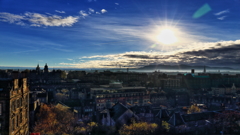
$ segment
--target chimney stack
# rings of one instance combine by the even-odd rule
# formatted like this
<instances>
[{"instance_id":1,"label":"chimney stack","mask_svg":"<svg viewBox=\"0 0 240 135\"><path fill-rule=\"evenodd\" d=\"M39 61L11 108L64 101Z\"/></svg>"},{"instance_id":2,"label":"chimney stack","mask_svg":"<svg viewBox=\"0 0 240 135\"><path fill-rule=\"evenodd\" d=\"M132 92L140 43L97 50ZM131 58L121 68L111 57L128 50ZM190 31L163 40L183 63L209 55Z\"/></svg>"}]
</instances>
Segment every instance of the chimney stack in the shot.
<instances>
[{"instance_id":1,"label":"chimney stack","mask_svg":"<svg viewBox=\"0 0 240 135\"><path fill-rule=\"evenodd\" d=\"M194 74L195 70L194 72L194 69L191 69L191 73Z\"/></svg>"}]
</instances>

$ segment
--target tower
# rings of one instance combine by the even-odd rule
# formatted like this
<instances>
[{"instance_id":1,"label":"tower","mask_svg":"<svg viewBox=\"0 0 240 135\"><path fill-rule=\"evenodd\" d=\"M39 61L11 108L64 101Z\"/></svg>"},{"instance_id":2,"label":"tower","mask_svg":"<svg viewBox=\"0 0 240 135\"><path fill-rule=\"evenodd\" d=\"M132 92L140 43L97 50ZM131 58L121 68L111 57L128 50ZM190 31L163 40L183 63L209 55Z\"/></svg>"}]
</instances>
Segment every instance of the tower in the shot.
<instances>
[{"instance_id":1,"label":"tower","mask_svg":"<svg viewBox=\"0 0 240 135\"><path fill-rule=\"evenodd\" d=\"M48 69L47 62L44 67L44 73L48 73Z\"/></svg>"},{"instance_id":2,"label":"tower","mask_svg":"<svg viewBox=\"0 0 240 135\"><path fill-rule=\"evenodd\" d=\"M27 78L20 78L16 75L13 79L7 79L1 80L0 78L0 119L1 119L0 123L1 127L0 132L3 135L18 134L25 135L29 134L29 89L27 85ZM16 74L20 74L17 72L13 73Z\"/></svg>"},{"instance_id":3,"label":"tower","mask_svg":"<svg viewBox=\"0 0 240 135\"><path fill-rule=\"evenodd\" d=\"M36 68L36 71L38 75L40 74L40 70L39 63Z\"/></svg>"},{"instance_id":4,"label":"tower","mask_svg":"<svg viewBox=\"0 0 240 135\"><path fill-rule=\"evenodd\" d=\"M204 71L202 72L206 73L206 66L204 64Z\"/></svg>"},{"instance_id":5,"label":"tower","mask_svg":"<svg viewBox=\"0 0 240 135\"><path fill-rule=\"evenodd\" d=\"M40 71L39 63L36 68L36 71Z\"/></svg>"}]
</instances>

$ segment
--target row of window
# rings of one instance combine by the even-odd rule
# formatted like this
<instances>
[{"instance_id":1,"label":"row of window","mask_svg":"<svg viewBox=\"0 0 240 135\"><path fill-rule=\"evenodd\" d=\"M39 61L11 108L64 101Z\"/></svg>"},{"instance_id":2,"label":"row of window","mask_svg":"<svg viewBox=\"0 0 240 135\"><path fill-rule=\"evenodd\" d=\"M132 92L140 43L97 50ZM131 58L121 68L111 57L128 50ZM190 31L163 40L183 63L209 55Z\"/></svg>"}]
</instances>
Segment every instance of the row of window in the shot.
<instances>
[{"instance_id":1,"label":"row of window","mask_svg":"<svg viewBox=\"0 0 240 135\"><path fill-rule=\"evenodd\" d=\"M97 95L96 98L105 98L118 97L122 97L135 96L141 96L146 94L143 93L134 93L130 94L121 94L107 95Z\"/></svg>"},{"instance_id":2,"label":"row of window","mask_svg":"<svg viewBox=\"0 0 240 135\"><path fill-rule=\"evenodd\" d=\"M13 111L15 111L15 110L23 105L23 100L25 100L25 103L28 104L28 96L26 95L24 99L20 98L12 101L12 102L11 106Z\"/></svg>"}]
</instances>

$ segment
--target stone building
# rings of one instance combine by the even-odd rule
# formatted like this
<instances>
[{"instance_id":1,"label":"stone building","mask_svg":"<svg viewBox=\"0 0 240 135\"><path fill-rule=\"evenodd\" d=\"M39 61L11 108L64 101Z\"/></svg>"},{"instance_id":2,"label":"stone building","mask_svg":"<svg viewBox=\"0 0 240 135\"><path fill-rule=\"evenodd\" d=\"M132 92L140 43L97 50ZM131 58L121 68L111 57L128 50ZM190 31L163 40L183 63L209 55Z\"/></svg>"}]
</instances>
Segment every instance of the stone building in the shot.
<instances>
[{"instance_id":1,"label":"stone building","mask_svg":"<svg viewBox=\"0 0 240 135\"><path fill-rule=\"evenodd\" d=\"M36 70L33 70L29 71L28 75L28 79L30 84L34 84L38 83L45 84L56 83L60 83L62 78L61 79L62 75L61 77L62 72L63 72L65 71L57 70L52 70L50 73L49 70L48 66L46 63L43 70L40 69L39 64L38 64L36 68Z\"/></svg>"},{"instance_id":2,"label":"stone building","mask_svg":"<svg viewBox=\"0 0 240 135\"><path fill-rule=\"evenodd\" d=\"M150 102L150 94L147 93L145 87L123 87L121 83L117 82L113 83L110 83L110 85L103 86L99 88L91 88L90 92L91 94L91 98L96 100L96 109L102 111L100 110L104 110L106 108L111 108L115 103L119 102L125 104L123 105L128 105L132 106L133 105L137 105L141 106L144 105L148 105Z\"/></svg>"},{"instance_id":3,"label":"stone building","mask_svg":"<svg viewBox=\"0 0 240 135\"><path fill-rule=\"evenodd\" d=\"M29 133L29 90L27 84L27 79L25 78L18 78L19 74L18 72L13 72L13 78L15 79L0 79L0 134L3 135L28 135Z\"/></svg>"}]
</instances>

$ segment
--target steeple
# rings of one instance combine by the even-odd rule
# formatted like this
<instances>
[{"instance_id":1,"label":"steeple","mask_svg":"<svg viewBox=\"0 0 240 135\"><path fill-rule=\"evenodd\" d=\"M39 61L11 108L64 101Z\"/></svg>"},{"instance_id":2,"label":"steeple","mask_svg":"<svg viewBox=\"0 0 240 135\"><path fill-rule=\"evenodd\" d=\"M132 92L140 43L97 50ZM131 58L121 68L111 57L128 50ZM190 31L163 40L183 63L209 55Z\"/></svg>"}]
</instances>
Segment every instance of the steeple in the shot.
<instances>
[{"instance_id":1,"label":"steeple","mask_svg":"<svg viewBox=\"0 0 240 135\"><path fill-rule=\"evenodd\" d=\"M47 62L44 67L44 73L48 73L48 69Z\"/></svg>"},{"instance_id":2,"label":"steeple","mask_svg":"<svg viewBox=\"0 0 240 135\"><path fill-rule=\"evenodd\" d=\"M36 68L37 71L40 71L39 63Z\"/></svg>"}]
</instances>

